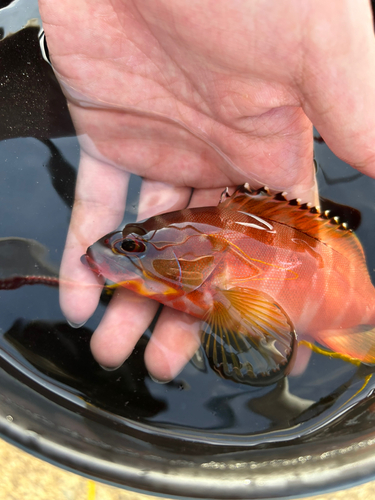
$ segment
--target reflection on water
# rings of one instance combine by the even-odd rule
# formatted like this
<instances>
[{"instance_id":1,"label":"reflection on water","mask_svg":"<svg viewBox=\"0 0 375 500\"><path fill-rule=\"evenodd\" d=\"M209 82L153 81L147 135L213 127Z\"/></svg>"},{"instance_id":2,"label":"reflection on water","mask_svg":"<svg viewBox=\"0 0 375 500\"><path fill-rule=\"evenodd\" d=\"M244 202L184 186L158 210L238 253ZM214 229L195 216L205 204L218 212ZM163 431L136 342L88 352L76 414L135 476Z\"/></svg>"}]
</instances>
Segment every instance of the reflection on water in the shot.
<instances>
[{"instance_id":1,"label":"reflection on water","mask_svg":"<svg viewBox=\"0 0 375 500\"><path fill-rule=\"evenodd\" d=\"M109 412L107 417L110 424L112 414L156 427L187 433L198 438L202 431L211 431L218 437L227 435L247 437L249 445L267 441L267 432L271 432L269 437L273 443L294 437L310 439L311 432L321 431L332 416L336 419L348 410L353 401L360 401L370 392L371 384L360 392L366 377L371 371L365 367L357 367L339 360L334 360L314 354L306 371L298 377L286 378L268 387L249 387L219 378L206 364L204 356L199 360L193 359L176 379L169 383L162 385L155 382L148 376L143 359L144 351L147 341L147 333L139 342L129 359L118 370L106 371L95 362L90 353L89 342L92 332L89 328L74 329L64 322L38 319L38 309L32 311L35 319L22 319L24 312L23 304L15 300L17 307L13 304L13 317L18 317L1 339L0 346L17 363L27 368L30 384L43 385L43 380L49 380L55 387L67 392L73 400L76 398ZM50 293L50 304L57 300L57 293ZM29 287L28 292L39 294L39 290ZM19 291L9 292L2 291L2 295L17 294ZM275 430L283 430L283 433L273 434ZM3 361L2 366L7 370L7 365Z\"/></svg>"},{"instance_id":2,"label":"reflection on water","mask_svg":"<svg viewBox=\"0 0 375 500\"><path fill-rule=\"evenodd\" d=\"M154 430L176 432L193 440L212 435L219 441L229 436L236 446L254 446L265 447L291 440L299 443L322 439L328 434L342 436L371 428L374 423L374 399L371 395L375 382L369 369L313 353L307 368L301 375L287 378L267 387L254 387L237 384L219 377L209 367L203 354L198 352L177 378L168 384L158 384L150 378L144 365L143 354L151 331L146 332L125 364L114 371L106 371L95 362L90 352L89 341L104 312L109 297L104 293L97 311L84 328L73 329L65 321L59 308L58 291L42 285L0 291L0 366L38 392L48 380L52 400L54 387L59 394L66 394L67 407L74 410L83 403L103 410L108 427L117 425L119 419L148 425ZM70 216L79 152L65 102L49 66L40 56L37 28L29 27L0 43L0 63L10 71L1 75L0 99L8 105L1 109L0 141L0 200L2 216L0 220L0 251L11 244L12 265L17 265L11 272L31 275L33 266L47 274L56 275L63 249ZM371 276L374 283L375 241L370 230L375 219L373 196L375 181L365 178L335 158L323 143L317 143L318 177L322 196L356 207L363 214L358 234L364 248ZM125 221L135 220L134 205L138 195L139 179L133 177ZM10 272L10 265L3 258L0 262L0 281ZM15 54L25 47L30 51L14 65ZM28 66L32 67L21 79L22 65ZM43 247L49 249L48 262L43 252ZM360 221L356 219L351 224L358 226ZM14 95L17 88L23 96Z\"/></svg>"},{"instance_id":3,"label":"reflection on water","mask_svg":"<svg viewBox=\"0 0 375 500\"><path fill-rule=\"evenodd\" d=\"M260 440L255 436L272 430L285 429L286 435L291 436L290 428L296 427L296 436L320 428L335 408L340 413L348 409L345 404L362 386L369 369L355 367L342 361L314 355L306 372L301 376L283 380L269 387L249 387L221 379L202 361L198 367L194 358L174 381L163 385L154 382L149 378L143 362L144 351L147 341L146 335L141 339L129 359L118 370L106 371L95 362L90 353L89 342L92 332L83 326L78 332L62 321L28 320L18 318L2 337L1 348L12 356L15 361L27 366L31 380L42 385L46 377L65 390L91 404L117 415L158 427L185 430L209 430L217 433L245 435L256 443ZM52 301L57 300L57 294L52 294Z\"/></svg>"}]
</instances>

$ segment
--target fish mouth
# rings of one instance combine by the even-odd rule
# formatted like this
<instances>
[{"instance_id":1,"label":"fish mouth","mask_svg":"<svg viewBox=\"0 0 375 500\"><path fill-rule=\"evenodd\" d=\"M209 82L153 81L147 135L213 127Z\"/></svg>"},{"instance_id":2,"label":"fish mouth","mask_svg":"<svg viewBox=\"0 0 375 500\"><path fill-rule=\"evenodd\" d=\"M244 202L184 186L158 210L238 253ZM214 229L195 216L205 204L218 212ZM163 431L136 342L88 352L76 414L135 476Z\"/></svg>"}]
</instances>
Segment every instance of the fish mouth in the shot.
<instances>
[{"instance_id":1,"label":"fish mouth","mask_svg":"<svg viewBox=\"0 0 375 500\"><path fill-rule=\"evenodd\" d=\"M97 276L101 276L102 274L99 266L92 256L92 253L90 248L88 248L86 254L82 255L80 259L82 264L87 268L94 272Z\"/></svg>"},{"instance_id":2,"label":"fish mouth","mask_svg":"<svg viewBox=\"0 0 375 500\"><path fill-rule=\"evenodd\" d=\"M115 283L126 280L138 279L139 275L134 268L134 264L129 259L126 255L120 255L116 252L113 251L113 246L116 241L122 239L122 236L120 232L114 232L105 236L87 248L86 253L81 257L81 261L84 266L89 269L98 277L103 277L107 280L111 281Z\"/></svg>"}]
</instances>

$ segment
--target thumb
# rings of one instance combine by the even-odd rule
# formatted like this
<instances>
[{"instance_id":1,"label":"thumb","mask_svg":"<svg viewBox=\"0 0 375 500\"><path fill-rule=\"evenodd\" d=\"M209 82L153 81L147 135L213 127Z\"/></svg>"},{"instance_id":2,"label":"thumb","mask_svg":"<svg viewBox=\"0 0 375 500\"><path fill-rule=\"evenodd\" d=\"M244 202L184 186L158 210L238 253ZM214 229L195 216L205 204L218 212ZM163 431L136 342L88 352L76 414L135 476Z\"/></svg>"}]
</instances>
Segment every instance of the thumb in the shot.
<instances>
[{"instance_id":1,"label":"thumb","mask_svg":"<svg viewBox=\"0 0 375 500\"><path fill-rule=\"evenodd\" d=\"M361 0L345 2L345 9L341 2L326 2L324 15L309 27L309 38L305 47L305 67L301 88L303 109L332 151L344 161L371 177L375 177L375 42L370 2Z\"/></svg>"}]
</instances>

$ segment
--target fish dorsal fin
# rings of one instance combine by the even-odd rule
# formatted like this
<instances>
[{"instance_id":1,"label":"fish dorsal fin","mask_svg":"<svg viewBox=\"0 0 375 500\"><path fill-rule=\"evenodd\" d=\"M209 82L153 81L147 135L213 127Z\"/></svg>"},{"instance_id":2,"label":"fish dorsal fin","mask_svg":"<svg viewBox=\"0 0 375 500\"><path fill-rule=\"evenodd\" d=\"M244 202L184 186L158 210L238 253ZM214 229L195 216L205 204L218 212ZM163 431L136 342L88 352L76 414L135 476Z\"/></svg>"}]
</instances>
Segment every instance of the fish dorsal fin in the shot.
<instances>
[{"instance_id":1,"label":"fish dorsal fin","mask_svg":"<svg viewBox=\"0 0 375 500\"><path fill-rule=\"evenodd\" d=\"M341 222L339 216L331 216L335 210L322 210L307 203L301 203L299 199L288 200L285 193L271 194L268 188L262 188L253 192L246 184L236 190L233 195L225 199L223 194L219 207L260 216L266 219L290 226L315 239L326 244L351 260L355 259L360 267L367 269L363 249L355 234L346 222ZM360 221L360 213L355 209L334 203L327 200L321 199L323 207L327 202L329 205L349 209L355 214L355 219Z\"/></svg>"},{"instance_id":2,"label":"fish dorsal fin","mask_svg":"<svg viewBox=\"0 0 375 500\"><path fill-rule=\"evenodd\" d=\"M266 385L274 382L287 374L290 368L294 352L295 336L294 326L285 312L268 294L254 289L244 288L234 288L229 290L220 290L215 294L214 303L205 320L205 327L202 333L202 344L212 367L223 377L237 382L255 385Z\"/></svg>"}]
</instances>

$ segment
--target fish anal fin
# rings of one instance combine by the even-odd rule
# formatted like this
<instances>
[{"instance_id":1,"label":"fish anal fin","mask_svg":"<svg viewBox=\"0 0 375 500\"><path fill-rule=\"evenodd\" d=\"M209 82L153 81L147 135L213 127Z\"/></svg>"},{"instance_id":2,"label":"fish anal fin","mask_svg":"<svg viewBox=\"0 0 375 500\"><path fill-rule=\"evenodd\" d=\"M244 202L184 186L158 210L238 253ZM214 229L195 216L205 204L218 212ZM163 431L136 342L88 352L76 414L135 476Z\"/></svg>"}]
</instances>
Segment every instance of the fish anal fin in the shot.
<instances>
[{"instance_id":1,"label":"fish anal fin","mask_svg":"<svg viewBox=\"0 0 375 500\"><path fill-rule=\"evenodd\" d=\"M205 319L205 326L202 333L202 344L211 365L221 376L237 382L254 385L264 385L273 383L288 373L291 368L296 336L293 324L283 309L268 295L254 289L242 288L227 290L219 290L215 297L212 308Z\"/></svg>"},{"instance_id":2,"label":"fish anal fin","mask_svg":"<svg viewBox=\"0 0 375 500\"><path fill-rule=\"evenodd\" d=\"M314 338L321 344L326 346L334 352L350 358L353 360L358 360L362 363L369 365L375 365L375 329L374 325L367 325L363 324L358 326L346 329L326 330L321 331L314 335Z\"/></svg>"}]
</instances>

